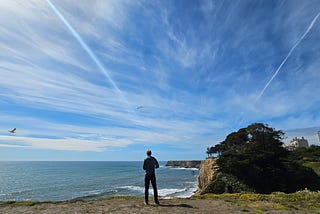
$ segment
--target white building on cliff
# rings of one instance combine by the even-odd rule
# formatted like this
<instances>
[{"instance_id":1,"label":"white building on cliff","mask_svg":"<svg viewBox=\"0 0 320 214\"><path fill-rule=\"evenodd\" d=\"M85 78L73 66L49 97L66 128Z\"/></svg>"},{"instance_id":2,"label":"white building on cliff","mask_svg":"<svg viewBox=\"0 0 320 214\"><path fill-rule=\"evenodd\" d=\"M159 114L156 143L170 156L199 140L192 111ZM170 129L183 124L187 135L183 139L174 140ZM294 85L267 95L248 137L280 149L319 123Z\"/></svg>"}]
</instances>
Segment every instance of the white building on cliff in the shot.
<instances>
[{"instance_id":1,"label":"white building on cliff","mask_svg":"<svg viewBox=\"0 0 320 214\"><path fill-rule=\"evenodd\" d=\"M309 147L308 142L304 137L300 138L295 137L295 139L294 137L286 147L289 151L292 151L298 148L305 147L305 148Z\"/></svg>"}]
</instances>

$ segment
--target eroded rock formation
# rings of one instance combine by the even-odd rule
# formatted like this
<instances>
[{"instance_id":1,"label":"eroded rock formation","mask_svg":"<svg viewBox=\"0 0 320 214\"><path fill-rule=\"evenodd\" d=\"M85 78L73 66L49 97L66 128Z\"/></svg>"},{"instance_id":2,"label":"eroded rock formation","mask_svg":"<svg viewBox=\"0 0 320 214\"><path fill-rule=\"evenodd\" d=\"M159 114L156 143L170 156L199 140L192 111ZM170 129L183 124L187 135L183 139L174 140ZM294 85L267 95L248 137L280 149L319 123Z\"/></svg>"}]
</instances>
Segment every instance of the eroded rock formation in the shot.
<instances>
[{"instance_id":1,"label":"eroded rock formation","mask_svg":"<svg viewBox=\"0 0 320 214\"><path fill-rule=\"evenodd\" d=\"M204 194L208 192L209 192L210 186L212 184L216 177L219 171L219 168L217 164L216 163L216 158L207 158L201 162L200 167L198 179L198 189L196 193L197 194Z\"/></svg>"}]
</instances>

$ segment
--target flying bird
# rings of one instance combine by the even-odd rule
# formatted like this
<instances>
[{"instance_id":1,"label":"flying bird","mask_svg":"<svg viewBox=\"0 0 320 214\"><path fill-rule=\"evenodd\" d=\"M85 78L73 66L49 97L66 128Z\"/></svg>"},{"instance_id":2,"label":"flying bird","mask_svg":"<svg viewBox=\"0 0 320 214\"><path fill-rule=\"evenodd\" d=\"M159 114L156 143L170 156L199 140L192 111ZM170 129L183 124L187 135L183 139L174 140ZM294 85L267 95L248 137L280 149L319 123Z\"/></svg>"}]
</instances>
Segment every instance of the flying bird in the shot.
<instances>
[{"instance_id":1,"label":"flying bird","mask_svg":"<svg viewBox=\"0 0 320 214\"><path fill-rule=\"evenodd\" d=\"M144 106L139 106L135 109L140 109L144 108Z\"/></svg>"},{"instance_id":2,"label":"flying bird","mask_svg":"<svg viewBox=\"0 0 320 214\"><path fill-rule=\"evenodd\" d=\"M9 130L9 132L14 133L15 133L16 129L17 128L13 128L15 129Z\"/></svg>"}]
</instances>

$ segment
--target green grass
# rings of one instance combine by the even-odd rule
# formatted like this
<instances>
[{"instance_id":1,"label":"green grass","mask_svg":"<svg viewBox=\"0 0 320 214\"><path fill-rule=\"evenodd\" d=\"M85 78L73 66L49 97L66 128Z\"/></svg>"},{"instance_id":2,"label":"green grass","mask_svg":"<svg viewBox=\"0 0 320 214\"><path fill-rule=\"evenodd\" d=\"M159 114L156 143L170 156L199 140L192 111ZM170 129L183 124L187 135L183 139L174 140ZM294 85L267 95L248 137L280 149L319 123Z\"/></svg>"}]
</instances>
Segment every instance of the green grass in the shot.
<instances>
[{"instance_id":1,"label":"green grass","mask_svg":"<svg viewBox=\"0 0 320 214\"><path fill-rule=\"evenodd\" d=\"M233 203L238 203L243 206L248 206L254 209L257 209L262 206L267 206L266 209L269 207L274 209L281 210L320 210L320 191L316 192L312 192L308 190L298 191L299 192L289 194L278 192L270 194L265 194L243 193L235 193L231 194L227 193L223 194L207 194L199 196L195 196L193 197L208 199L221 199Z\"/></svg>"},{"instance_id":2,"label":"green grass","mask_svg":"<svg viewBox=\"0 0 320 214\"><path fill-rule=\"evenodd\" d=\"M312 168L320 177L320 162L313 162L307 161L309 162L304 162L303 165L307 167Z\"/></svg>"},{"instance_id":3,"label":"green grass","mask_svg":"<svg viewBox=\"0 0 320 214\"><path fill-rule=\"evenodd\" d=\"M273 210L302 210L309 211L311 210L316 211L320 210L320 191L314 192L307 190L303 190L295 193L288 194L280 192L277 192L270 194L239 193L211 194L206 194L198 196L193 196L188 200L198 200L205 199L220 200L237 205L241 211L246 212L253 211L257 213L262 213L266 211ZM48 203L56 204L63 203L74 203L72 202L45 202L25 201L23 202L9 201L7 202L0 202L0 206L33 206L37 204ZM113 196L98 200L118 199L127 200L131 200L142 199L138 196Z\"/></svg>"}]
</instances>

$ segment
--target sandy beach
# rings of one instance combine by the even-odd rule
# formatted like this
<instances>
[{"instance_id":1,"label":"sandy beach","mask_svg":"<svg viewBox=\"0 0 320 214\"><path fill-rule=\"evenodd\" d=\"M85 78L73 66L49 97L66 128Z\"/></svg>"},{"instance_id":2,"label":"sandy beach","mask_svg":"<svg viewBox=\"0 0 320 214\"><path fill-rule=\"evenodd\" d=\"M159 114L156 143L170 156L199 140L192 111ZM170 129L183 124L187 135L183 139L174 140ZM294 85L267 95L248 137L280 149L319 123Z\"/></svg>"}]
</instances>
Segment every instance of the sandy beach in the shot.
<instances>
[{"instance_id":1,"label":"sandy beach","mask_svg":"<svg viewBox=\"0 0 320 214\"><path fill-rule=\"evenodd\" d=\"M6 202L0 204L0 213L10 213L15 214L22 213L26 214L37 213L49 214L58 213L134 213L196 213L220 213L218 214L229 213L320 213L320 210L308 209L298 209L295 207L286 206L277 203L264 201L242 201L213 198L208 199L198 198L180 199L182 198L161 199L159 206L151 204L147 205L143 205L143 198L139 197L112 197L98 200L88 201L77 201L55 202L14 202L10 203Z\"/></svg>"}]
</instances>

